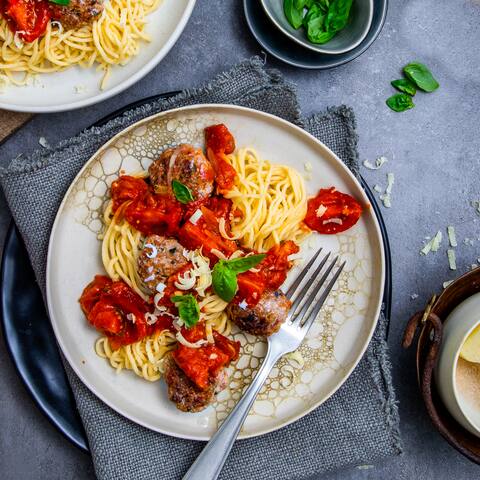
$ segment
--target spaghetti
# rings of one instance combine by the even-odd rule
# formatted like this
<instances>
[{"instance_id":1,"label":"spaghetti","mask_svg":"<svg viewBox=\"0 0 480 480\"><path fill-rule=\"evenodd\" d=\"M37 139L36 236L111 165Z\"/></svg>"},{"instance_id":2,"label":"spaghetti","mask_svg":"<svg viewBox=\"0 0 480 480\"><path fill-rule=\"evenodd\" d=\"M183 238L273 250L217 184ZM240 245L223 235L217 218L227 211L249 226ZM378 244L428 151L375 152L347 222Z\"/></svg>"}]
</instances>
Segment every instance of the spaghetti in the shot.
<instances>
[{"instance_id":1,"label":"spaghetti","mask_svg":"<svg viewBox=\"0 0 480 480\"><path fill-rule=\"evenodd\" d=\"M107 0L100 16L92 24L75 29L64 30L58 21L49 22L44 35L32 42L23 42L17 33L12 32L4 18L0 18L0 77L13 85L26 85L31 77L40 73L49 73L63 70L74 65L89 68L96 64L98 69L104 72L100 87L102 89L106 86L112 65L124 65L139 53L141 42L149 42L150 38L145 29L147 15L157 8L161 0Z\"/></svg>"},{"instance_id":2,"label":"spaghetti","mask_svg":"<svg viewBox=\"0 0 480 480\"><path fill-rule=\"evenodd\" d=\"M242 214L236 215L231 223L231 236L227 235L224 228L221 234L227 238L238 240L243 246L260 252L264 252L285 240L292 240L299 244L311 232L303 223L307 210L307 195L302 177L293 169L287 166L273 164L261 158L253 148L239 149L228 157L237 174L237 178L233 189L226 193L225 197L232 200L235 210Z\"/></svg>"}]
</instances>

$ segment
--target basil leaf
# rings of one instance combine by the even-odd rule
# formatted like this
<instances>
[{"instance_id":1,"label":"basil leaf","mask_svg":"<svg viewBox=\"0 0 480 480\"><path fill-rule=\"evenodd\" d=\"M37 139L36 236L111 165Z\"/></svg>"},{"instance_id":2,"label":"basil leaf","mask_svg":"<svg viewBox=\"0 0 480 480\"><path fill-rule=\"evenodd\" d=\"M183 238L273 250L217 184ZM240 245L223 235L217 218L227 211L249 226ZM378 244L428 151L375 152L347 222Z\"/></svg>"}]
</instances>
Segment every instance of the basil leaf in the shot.
<instances>
[{"instance_id":1,"label":"basil leaf","mask_svg":"<svg viewBox=\"0 0 480 480\"><path fill-rule=\"evenodd\" d=\"M302 26L303 18L303 8L299 9L296 9L294 0L284 0L284 12L287 19L290 24L294 29L298 29Z\"/></svg>"},{"instance_id":2,"label":"basil leaf","mask_svg":"<svg viewBox=\"0 0 480 480\"><path fill-rule=\"evenodd\" d=\"M54 3L59 5L66 6L70 4L70 0L49 0L50 3Z\"/></svg>"},{"instance_id":3,"label":"basil leaf","mask_svg":"<svg viewBox=\"0 0 480 480\"><path fill-rule=\"evenodd\" d=\"M259 264L266 256L266 254L258 254L229 260L221 260L223 266L236 273L236 274L245 272Z\"/></svg>"},{"instance_id":4,"label":"basil leaf","mask_svg":"<svg viewBox=\"0 0 480 480\"><path fill-rule=\"evenodd\" d=\"M184 204L186 204L194 200L194 198L189 188L180 182L176 180L172 180L172 189L175 196L178 201Z\"/></svg>"},{"instance_id":5,"label":"basil leaf","mask_svg":"<svg viewBox=\"0 0 480 480\"><path fill-rule=\"evenodd\" d=\"M350 15L350 11L353 1L354 0L333 0L330 4L328 10L327 17L325 21L325 30L328 32L337 32L343 29L347 24Z\"/></svg>"},{"instance_id":6,"label":"basil leaf","mask_svg":"<svg viewBox=\"0 0 480 480\"><path fill-rule=\"evenodd\" d=\"M439 88L439 83L435 79L429 70L424 64L417 62L412 62L405 66L403 70L407 78L420 88L426 92L432 92Z\"/></svg>"},{"instance_id":7,"label":"basil leaf","mask_svg":"<svg viewBox=\"0 0 480 480\"><path fill-rule=\"evenodd\" d=\"M319 5L315 3L312 6L308 11L303 20L303 25L305 29L308 29L308 24L318 17L322 17L322 25L325 18L325 12L323 12Z\"/></svg>"},{"instance_id":8,"label":"basil leaf","mask_svg":"<svg viewBox=\"0 0 480 480\"><path fill-rule=\"evenodd\" d=\"M185 323L186 328L190 328L196 325L200 317L200 309L197 301L191 293L186 295L180 295L172 296L170 299L176 306L178 309L180 319Z\"/></svg>"},{"instance_id":9,"label":"basil leaf","mask_svg":"<svg viewBox=\"0 0 480 480\"><path fill-rule=\"evenodd\" d=\"M214 267L212 273L212 286L215 293L224 301L229 302L233 299L237 291L237 274L232 270L224 265L224 261L220 260Z\"/></svg>"},{"instance_id":10,"label":"basil leaf","mask_svg":"<svg viewBox=\"0 0 480 480\"><path fill-rule=\"evenodd\" d=\"M399 79L391 82L391 85L395 88L401 92L414 96L416 93L416 88L415 86L410 80L406 79Z\"/></svg>"},{"instance_id":11,"label":"basil leaf","mask_svg":"<svg viewBox=\"0 0 480 480\"><path fill-rule=\"evenodd\" d=\"M322 11L324 14L328 13L329 6L330 4L329 0L316 0L315 3Z\"/></svg>"},{"instance_id":12,"label":"basil leaf","mask_svg":"<svg viewBox=\"0 0 480 480\"><path fill-rule=\"evenodd\" d=\"M336 34L336 32L327 32L321 30L321 25L323 25L324 19L317 18L313 20L308 24L307 31L307 37L310 42L317 44L324 44L331 40Z\"/></svg>"},{"instance_id":13,"label":"basil leaf","mask_svg":"<svg viewBox=\"0 0 480 480\"><path fill-rule=\"evenodd\" d=\"M393 110L397 112L401 112L415 107L411 96L407 94L403 93L399 93L390 97L386 100L386 104Z\"/></svg>"}]
</instances>

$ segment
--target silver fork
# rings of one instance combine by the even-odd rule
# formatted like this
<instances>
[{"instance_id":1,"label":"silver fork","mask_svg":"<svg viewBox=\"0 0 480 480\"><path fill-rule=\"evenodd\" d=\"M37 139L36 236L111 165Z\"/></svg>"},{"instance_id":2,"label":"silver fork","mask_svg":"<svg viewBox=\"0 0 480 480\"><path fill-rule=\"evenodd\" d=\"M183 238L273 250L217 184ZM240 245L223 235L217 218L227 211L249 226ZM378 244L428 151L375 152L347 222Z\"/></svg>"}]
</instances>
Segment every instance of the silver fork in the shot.
<instances>
[{"instance_id":1,"label":"silver fork","mask_svg":"<svg viewBox=\"0 0 480 480\"><path fill-rule=\"evenodd\" d=\"M324 256L316 267L317 260L322 250L321 248L312 258L288 290L286 294L293 302L286 320L279 331L268 338L268 348L264 361L246 392L209 442L185 475L182 480L213 480L217 479L251 407L274 365L282 356L299 348L307 333L316 318L345 265L345 261L336 269L327 283L327 279L334 269L338 257L332 260L322 274L322 269L327 263L330 253ZM309 273L310 278L303 282Z\"/></svg>"}]
</instances>

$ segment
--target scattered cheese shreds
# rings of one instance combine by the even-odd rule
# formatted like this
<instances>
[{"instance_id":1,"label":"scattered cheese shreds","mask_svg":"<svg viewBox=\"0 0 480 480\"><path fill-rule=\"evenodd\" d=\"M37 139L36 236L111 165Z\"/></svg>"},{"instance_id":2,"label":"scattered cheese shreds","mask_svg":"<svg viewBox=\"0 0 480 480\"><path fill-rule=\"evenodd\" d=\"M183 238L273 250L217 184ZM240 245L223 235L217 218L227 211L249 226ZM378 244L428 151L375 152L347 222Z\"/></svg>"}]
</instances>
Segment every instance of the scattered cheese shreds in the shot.
<instances>
[{"instance_id":1,"label":"scattered cheese shreds","mask_svg":"<svg viewBox=\"0 0 480 480\"><path fill-rule=\"evenodd\" d=\"M363 165L367 168L371 170L377 170L383 166L388 160L385 156L380 156L375 160L375 164L373 164L368 160L364 160Z\"/></svg>"},{"instance_id":2,"label":"scattered cheese shreds","mask_svg":"<svg viewBox=\"0 0 480 480\"><path fill-rule=\"evenodd\" d=\"M447 255L449 263L449 267L451 270L455 270L457 269L456 262L456 258L455 251L451 249L448 249L447 251Z\"/></svg>"},{"instance_id":3,"label":"scattered cheese shreds","mask_svg":"<svg viewBox=\"0 0 480 480\"><path fill-rule=\"evenodd\" d=\"M427 254L431 252L430 251L434 252L438 251L439 248L442 241L443 236L441 231L438 231L434 237L427 243L424 246L419 252L423 255L429 255Z\"/></svg>"},{"instance_id":4,"label":"scattered cheese shreds","mask_svg":"<svg viewBox=\"0 0 480 480\"><path fill-rule=\"evenodd\" d=\"M480 200L475 200L471 202L471 206L476 209L476 213L480 215Z\"/></svg>"},{"instance_id":5,"label":"scattered cheese shreds","mask_svg":"<svg viewBox=\"0 0 480 480\"><path fill-rule=\"evenodd\" d=\"M410 295L410 298L413 300L417 299L419 296L417 293L414 293Z\"/></svg>"},{"instance_id":6,"label":"scattered cheese shreds","mask_svg":"<svg viewBox=\"0 0 480 480\"><path fill-rule=\"evenodd\" d=\"M373 190L377 192L378 193L382 193L383 191L381 187L377 184L375 184L373 188Z\"/></svg>"},{"instance_id":7,"label":"scattered cheese shreds","mask_svg":"<svg viewBox=\"0 0 480 480\"><path fill-rule=\"evenodd\" d=\"M473 246L474 244L474 240L469 238L465 238L463 243L468 246Z\"/></svg>"},{"instance_id":8,"label":"scattered cheese shreds","mask_svg":"<svg viewBox=\"0 0 480 480\"><path fill-rule=\"evenodd\" d=\"M457 247L457 243L455 229L453 226L449 226L448 225L447 230L450 246L453 247Z\"/></svg>"},{"instance_id":9,"label":"scattered cheese shreds","mask_svg":"<svg viewBox=\"0 0 480 480\"><path fill-rule=\"evenodd\" d=\"M470 266L471 270L475 270L474 269L478 268L478 264L474 263Z\"/></svg>"},{"instance_id":10,"label":"scattered cheese shreds","mask_svg":"<svg viewBox=\"0 0 480 480\"><path fill-rule=\"evenodd\" d=\"M444 289L448 287L451 283L453 283L454 280L450 280L443 282L443 287Z\"/></svg>"},{"instance_id":11,"label":"scattered cheese shreds","mask_svg":"<svg viewBox=\"0 0 480 480\"><path fill-rule=\"evenodd\" d=\"M384 194L381 195L380 198L382 200L383 204L386 208L390 208L391 206L391 194L393 186L395 181L395 177L393 173L388 173L387 176L387 186Z\"/></svg>"},{"instance_id":12,"label":"scattered cheese shreds","mask_svg":"<svg viewBox=\"0 0 480 480\"><path fill-rule=\"evenodd\" d=\"M38 143L44 148L49 148L49 144L46 138L42 136L42 137L39 138Z\"/></svg>"},{"instance_id":13,"label":"scattered cheese shreds","mask_svg":"<svg viewBox=\"0 0 480 480\"><path fill-rule=\"evenodd\" d=\"M304 164L304 168L306 172L312 172L313 170L313 168L311 162L307 162Z\"/></svg>"}]
</instances>

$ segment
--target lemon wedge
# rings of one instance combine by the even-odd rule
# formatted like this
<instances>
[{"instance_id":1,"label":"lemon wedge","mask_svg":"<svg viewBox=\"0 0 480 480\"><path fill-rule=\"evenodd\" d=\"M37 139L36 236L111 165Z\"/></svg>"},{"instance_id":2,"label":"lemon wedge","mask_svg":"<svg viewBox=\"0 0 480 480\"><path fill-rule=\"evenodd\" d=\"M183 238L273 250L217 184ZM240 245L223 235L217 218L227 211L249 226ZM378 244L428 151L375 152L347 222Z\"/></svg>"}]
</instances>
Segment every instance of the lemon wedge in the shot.
<instances>
[{"instance_id":1,"label":"lemon wedge","mask_svg":"<svg viewBox=\"0 0 480 480\"><path fill-rule=\"evenodd\" d=\"M469 362L480 363L480 324L472 332L468 337L462 347L460 354L461 357Z\"/></svg>"}]
</instances>

